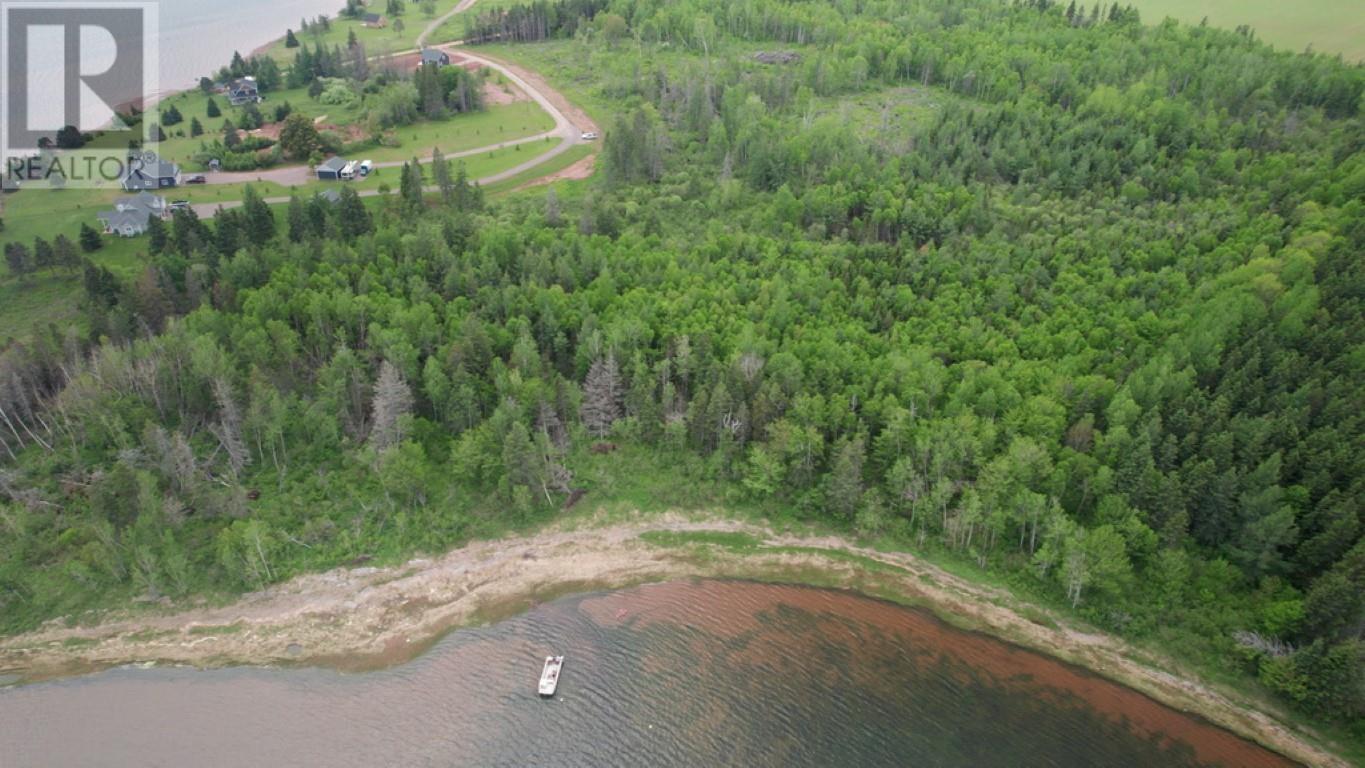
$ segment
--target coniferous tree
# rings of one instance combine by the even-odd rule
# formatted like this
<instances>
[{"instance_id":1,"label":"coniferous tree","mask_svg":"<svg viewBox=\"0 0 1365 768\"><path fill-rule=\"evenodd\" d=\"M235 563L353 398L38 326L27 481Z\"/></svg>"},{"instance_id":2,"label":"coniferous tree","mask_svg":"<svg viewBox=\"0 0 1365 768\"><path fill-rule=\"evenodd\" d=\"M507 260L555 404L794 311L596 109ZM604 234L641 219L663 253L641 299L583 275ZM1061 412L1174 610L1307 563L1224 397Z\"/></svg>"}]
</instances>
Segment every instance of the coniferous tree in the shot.
<instances>
[{"instance_id":1,"label":"coniferous tree","mask_svg":"<svg viewBox=\"0 0 1365 768\"><path fill-rule=\"evenodd\" d=\"M414 400L410 389L399 371L387 359L381 363L379 375L375 384L372 406L372 417L369 444L377 450L381 451L390 446L400 443L404 437L404 420L412 409Z\"/></svg>"},{"instance_id":2,"label":"coniferous tree","mask_svg":"<svg viewBox=\"0 0 1365 768\"><path fill-rule=\"evenodd\" d=\"M55 264L55 254L51 244L47 241L40 237L36 237L34 242L33 257L33 264L35 269L44 269L49 268Z\"/></svg>"},{"instance_id":3,"label":"coniferous tree","mask_svg":"<svg viewBox=\"0 0 1365 768\"><path fill-rule=\"evenodd\" d=\"M153 215L148 218L147 226L148 242L148 252L152 255L159 255L165 252L168 241L168 234L166 225L159 216Z\"/></svg>"},{"instance_id":4,"label":"coniferous tree","mask_svg":"<svg viewBox=\"0 0 1365 768\"><path fill-rule=\"evenodd\" d=\"M87 253L91 253L103 247L103 240L99 232L87 223L82 223L79 235L80 248Z\"/></svg>"},{"instance_id":5,"label":"coniferous tree","mask_svg":"<svg viewBox=\"0 0 1365 768\"><path fill-rule=\"evenodd\" d=\"M440 192L443 202L449 206L454 199L455 185L451 175L449 163L444 157L439 148L434 148L431 163L433 179Z\"/></svg>"},{"instance_id":6,"label":"coniferous tree","mask_svg":"<svg viewBox=\"0 0 1365 768\"><path fill-rule=\"evenodd\" d=\"M412 162L404 164L401 171L400 196L405 210L412 212L420 211L423 206L423 197L422 193L423 181L421 167L417 159L413 158Z\"/></svg>"},{"instance_id":7,"label":"coniferous tree","mask_svg":"<svg viewBox=\"0 0 1365 768\"><path fill-rule=\"evenodd\" d=\"M618 364L612 352L593 361L583 386L583 400L580 413L580 418L590 434L600 437L610 434L614 423L622 416L622 382Z\"/></svg>"},{"instance_id":8,"label":"coniferous tree","mask_svg":"<svg viewBox=\"0 0 1365 768\"><path fill-rule=\"evenodd\" d=\"M287 223L287 236L290 242L303 242L309 234L309 225L306 208L297 195L292 193L288 207L286 219Z\"/></svg>"},{"instance_id":9,"label":"coniferous tree","mask_svg":"<svg viewBox=\"0 0 1365 768\"><path fill-rule=\"evenodd\" d=\"M245 217L245 233L249 241L262 246L274 238L275 230L275 221L273 212L252 185L247 185L244 189L242 210Z\"/></svg>"},{"instance_id":10,"label":"coniferous tree","mask_svg":"<svg viewBox=\"0 0 1365 768\"><path fill-rule=\"evenodd\" d=\"M370 214L354 189L348 185L342 188L338 209L338 219L341 232L348 240L352 240L361 235L370 233L373 228Z\"/></svg>"}]
</instances>

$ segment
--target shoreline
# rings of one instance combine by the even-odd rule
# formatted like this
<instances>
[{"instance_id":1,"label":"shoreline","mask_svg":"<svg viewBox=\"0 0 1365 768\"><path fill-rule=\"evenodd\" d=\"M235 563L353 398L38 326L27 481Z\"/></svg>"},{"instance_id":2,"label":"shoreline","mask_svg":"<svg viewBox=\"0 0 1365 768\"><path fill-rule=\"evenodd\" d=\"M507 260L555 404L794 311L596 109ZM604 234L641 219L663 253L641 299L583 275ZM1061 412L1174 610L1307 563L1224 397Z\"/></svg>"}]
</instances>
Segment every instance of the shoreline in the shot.
<instances>
[{"instance_id":1,"label":"shoreline","mask_svg":"<svg viewBox=\"0 0 1365 768\"><path fill-rule=\"evenodd\" d=\"M32 632L0 639L0 677L18 675L21 682L35 682L133 664L166 664L210 668L229 666L321 666L356 672L398 665L419 656L452 630L502 620L559 596L689 578L735 578L843 589L925 610L961 629L976 631L1074 665L1142 693L1168 707L1194 715L1306 765L1345 766L1349 764L1245 697L1171 671L1175 663L1146 654L1111 636L1085 632L1044 608L1022 602L1003 590L970 582L912 555L871 550L834 536L796 536L737 521L664 515L605 525L553 526L526 536L471 544L434 558L418 558L390 568L344 568L302 576L243 597L227 606L180 609L166 615L117 611L91 627L68 627L57 619ZM740 548L697 540L709 535L751 536L755 546ZM642 533L676 541L647 541Z\"/></svg>"}]
</instances>

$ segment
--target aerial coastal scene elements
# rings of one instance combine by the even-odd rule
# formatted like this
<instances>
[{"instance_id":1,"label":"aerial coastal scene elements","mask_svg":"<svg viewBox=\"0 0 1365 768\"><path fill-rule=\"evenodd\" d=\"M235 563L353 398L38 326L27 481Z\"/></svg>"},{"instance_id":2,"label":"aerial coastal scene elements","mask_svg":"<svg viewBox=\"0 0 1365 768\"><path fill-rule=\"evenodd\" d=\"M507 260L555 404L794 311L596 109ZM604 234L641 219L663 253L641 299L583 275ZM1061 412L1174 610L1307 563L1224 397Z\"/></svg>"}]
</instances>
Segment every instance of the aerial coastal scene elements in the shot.
<instances>
[{"instance_id":1,"label":"aerial coastal scene elements","mask_svg":"<svg viewBox=\"0 0 1365 768\"><path fill-rule=\"evenodd\" d=\"M1365 203L1365 9L1344 1L1063 3L1050 0L746 0L244 0L231 9L189 0L179 5L6 3L4 168L0 186L0 752L17 765L540 765L1359 765L1365 758Z\"/></svg>"}]
</instances>

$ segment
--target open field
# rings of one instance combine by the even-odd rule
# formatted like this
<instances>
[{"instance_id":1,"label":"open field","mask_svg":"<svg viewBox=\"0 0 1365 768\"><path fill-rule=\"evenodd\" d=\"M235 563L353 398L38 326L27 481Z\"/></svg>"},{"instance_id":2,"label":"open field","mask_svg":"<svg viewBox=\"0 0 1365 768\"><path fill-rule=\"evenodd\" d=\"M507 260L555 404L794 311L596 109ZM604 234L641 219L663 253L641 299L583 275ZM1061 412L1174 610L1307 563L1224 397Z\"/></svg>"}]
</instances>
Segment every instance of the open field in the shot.
<instances>
[{"instance_id":1,"label":"open field","mask_svg":"<svg viewBox=\"0 0 1365 768\"><path fill-rule=\"evenodd\" d=\"M81 223L96 224L95 213L109 206L119 192L88 190L38 190L5 195L3 216L5 227L0 243L20 242L31 248L36 236L49 240L59 235L65 235L76 243ZM27 336L33 327L54 324L60 326L77 321L76 304L80 290L80 275L64 269L43 270L17 281L4 263L0 262L0 345L10 338ZM125 278L135 274L146 240L126 240L119 238L105 238L105 247L88 257Z\"/></svg>"},{"instance_id":2,"label":"open field","mask_svg":"<svg viewBox=\"0 0 1365 768\"><path fill-rule=\"evenodd\" d=\"M387 27L381 28L369 28L359 21L335 17L331 20L330 31L299 33L298 21L291 21L288 26L293 29L301 45L312 47L318 43L326 47L346 47L350 32L354 31L357 41L364 46L368 55L375 56L413 48L415 37L430 23L455 7L460 0L435 0L434 13L429 16L423 12L419 2L408 2L405 13L395 19L386 16ZM292 62L297 49L286 48L284 36L258 50L284 63ZM383 3L372 4L374 12L383 14Z\"/></svg>"},{"instance_id":3,"label":"open field","mask_svg":"<svg viewBox=\"0 0 1365 768\"><path fill-rule=\"evenodd\" d=\"M580 144L539 166L512 177L484 187L485 192L492 195L501 195L513 193L525 186L548 176L555 176L596 153L598 148L591 144Z\"/></svg>"},{"instance_id":4,"label":"open field","mask_svg":"<svg viewBox=\"0 0 1365 768\"><path fill-rule=\"evenodd\" d=\"M1250 26L1261 40L1281 48L1299 52L1310 46L1316 51L1326 53L1340 53L1348 60L1365 61L1365 5L1357 0L1299 0L1295 2L1283 2L1276 0L1133 0L1130 4L1138 10L1146 24L1156 24L1167 16L1196 25L1206 18L1211 25L1232 29L1242 25Z\"/></svg>"}]
</instances>

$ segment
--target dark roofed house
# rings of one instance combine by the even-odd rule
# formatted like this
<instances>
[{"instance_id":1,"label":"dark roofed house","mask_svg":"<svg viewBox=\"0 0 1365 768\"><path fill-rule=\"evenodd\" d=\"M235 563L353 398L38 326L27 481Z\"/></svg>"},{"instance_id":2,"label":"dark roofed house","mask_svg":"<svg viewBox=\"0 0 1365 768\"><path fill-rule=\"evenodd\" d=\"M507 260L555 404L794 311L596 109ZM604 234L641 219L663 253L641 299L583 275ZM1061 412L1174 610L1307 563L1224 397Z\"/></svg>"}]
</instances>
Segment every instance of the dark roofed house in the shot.
<instances>
[{"instance_id":1,"label":"dark roofed house","mask_svg":"<svg viewBox=\"0 0 1365 768\"><path fill-rule=\"evenodd\" d=\"M451 61L449 55L443 51L432 48L424 48L421 52L421 63L425 65L429 64L437 66L444 66L449 65Z\"/></svg>"},{"instance_id":2,"label":"dark roofed house","mask_svg":"<svg viewBox=\"0 0 1365 768\"><path fill-rule=\"evenodd\" d=\"M262 101L259 91L259 87L255 78L249 76L229 81L225 87L225 91L231 104L235 107L250 103L258 103Z\"/></svg>"},{"instance_id":3,"label":"dark roofed house","mask_svg":"<svg viewBox=\"0 0 1365 768\"><path fill-rule=\"evenodd\" d=\"M121 185L125 191L133 192L154 190L178 186L181 179L181 172L179 166L173 162L157 161L139 168L133 168L123 180Z\"/></svg>"},{"instance_id":4,"label":"dark roofed house","mask_svg":"<svg viewBox=\"0 0 1365 768\"><path fill-rule=\"evenodd\" d=\"M364 26L371 28L384 28L386 25L386 19L382 14L368 13L361 17Z\"/></svg>"},{"instance_id":5,"label":"dark roofed house","mask_svg":"<svg viewBox=\"0 0 1365 768\"><path fill-rule=\"evenodd\" d=\"M343 158L335 155L316 167L316 172L318 180L339 180L341 177L341 172L347 166L347 161Z\"/></svg>"},{"instance_id":6,"label":"dark roofed house","mask_svg":"<svg viewBox=\"0 0 1365 768\"><path fill-rule=\"evenodd\" d=\"M119 198L115 203L114 210L101 212L96 215L103 225L105 233L128 237L134 237L145 233L150 219L154 217L165 220L168 216L170 210L164 197L144 191L136 195Z\"/></svg>"}]
</instances>

